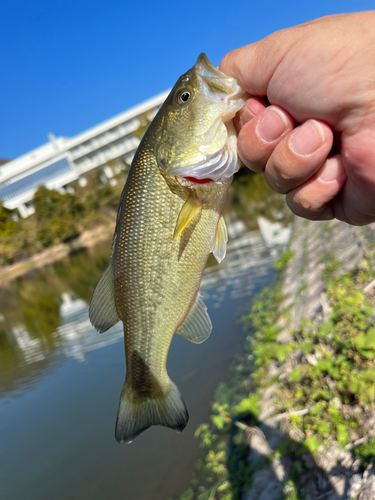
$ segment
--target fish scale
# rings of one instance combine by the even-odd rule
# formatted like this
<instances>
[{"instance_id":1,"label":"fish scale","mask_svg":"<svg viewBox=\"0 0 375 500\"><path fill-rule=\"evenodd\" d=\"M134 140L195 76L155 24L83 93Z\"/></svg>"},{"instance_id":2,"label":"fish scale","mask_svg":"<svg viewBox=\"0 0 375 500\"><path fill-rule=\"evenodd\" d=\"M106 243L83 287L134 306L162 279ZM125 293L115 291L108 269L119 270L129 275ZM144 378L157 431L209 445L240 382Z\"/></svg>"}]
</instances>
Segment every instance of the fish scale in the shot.
<instances>
[{"instance_id":1,"label":"fish scale","mask_svg":"<svg viewBox=\"0 0 375 500\"><path fill-rule=\"evenodd\" d=\"M129 375L137 382L135 372L139 363L145 362L162 387L168 380L165 366L170 343L174 334L186 316L197 293L201 276L209 253L212 249L217 224L220 214L221 204L217 204L217 194L215 189L215 207L206 206L199 222L179 259L179 243L184 236L173 242L173 234L176 221L185 200L172 193L161 174L146 138L145 138L141 154L137 155L129 175L128 190L122 216L120 220L121 233L115 244L112 260L115 271L116 304L120 319L124 322L127 370ZM135 349L141 358L133 367L132 356ZM153 201L152 192L157 197ZM222 196L224 202L225 191ZM125 245L128 240L131 244Z\"/></svg>"},{"instance_id":2,"label":"fish scale","mask_svg":"<svg viewBox=\"0 0 375 500\"><path fill-rule=\"evenodd\" d=\"M146 132L135 154L121 198L115 232L111 260L96 288L89 309L90 321L102 333L122 319L124 327L126 375L121 395L116 425L116 439L120 442L129 442L151 425L162 425L180 432L187 425L188 412L177 388L168 376L166 368L167 356L175 332L194 343L202 343L211 334L212 326L204 303L198 292L201 279L208 256L212 251L219 262L225 257L227 233L221 214L233 173L239 167L232 118L243 102L243 92L234 80L226 76L211 65L205 55L201 55L195 66L179 79ZM223 177L215 179L217 171ZM179 168L184 175L178 175ZM199 177L200 168L204 174Z\"/></svg>"}]
</instances>

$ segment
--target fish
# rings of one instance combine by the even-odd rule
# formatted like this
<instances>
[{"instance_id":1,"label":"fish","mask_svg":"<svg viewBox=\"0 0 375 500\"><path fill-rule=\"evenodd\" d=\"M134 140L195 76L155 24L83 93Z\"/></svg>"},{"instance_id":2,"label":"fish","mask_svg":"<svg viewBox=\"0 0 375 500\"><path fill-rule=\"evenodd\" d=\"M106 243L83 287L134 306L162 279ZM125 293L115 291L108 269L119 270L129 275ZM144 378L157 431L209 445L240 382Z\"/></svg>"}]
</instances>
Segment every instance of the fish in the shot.
<instances>
[{"instance_id":1,"label":"fish","mask_svg":"<svg viewBox=\"0 0 375 500\"><path fill-rule=\"evenodd\" d=\"M225 257L228 235L222 212L228 188L240 164L236 146L238 137L232 119L248 97L234 79L227 76L210 63L206 55L201 53L192 68L180 77L146 131L134 156L120 200L110 261L95 289L89 307L89 319L98 332L105 332L121 320L123 324L126 366L126 376L121 394L116 423L115 437L118 442L130 443L140 434L153 425L162 425L181 433L189 419L188 411L177 387L167 374L166 362L173 335L177 334L196 344L204 342L211 335L212 325L199 288L206 261L211 251L219 263Z\"/></svg>"}]
</instances>

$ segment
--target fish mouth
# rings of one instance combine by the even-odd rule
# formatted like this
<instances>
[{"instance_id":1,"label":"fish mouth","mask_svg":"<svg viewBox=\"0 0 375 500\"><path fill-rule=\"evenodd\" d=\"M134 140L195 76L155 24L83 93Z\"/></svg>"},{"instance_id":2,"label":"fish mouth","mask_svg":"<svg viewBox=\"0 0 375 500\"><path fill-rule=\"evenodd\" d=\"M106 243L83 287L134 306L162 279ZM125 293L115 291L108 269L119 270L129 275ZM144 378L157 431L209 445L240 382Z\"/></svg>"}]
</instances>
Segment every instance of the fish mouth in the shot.
<instances>
[{"instance_id":1,"label":"fish mouth","mask_svg":"<svg viewBox=\"0 0 375 500\"><path fill-rule=\"evenodd\" d=\"M237 134L232 120L236 114L242 107L249 96L237 83L235 79L226 75L212 64L204 53L200 53L194 68L198 77L202 82L201 90L211 100L216 101L222 105L223 113L212 123L210 128L196 140L200 144L198 148L200 152L204 157L198 162L173 169L171 173L179 177L195 179L195 183L206 183L208 179L215 181L224 178L229 178L240 169L240 161L237 154ZM207 149L217 133L226 133L226 140L217 151L208 153Z\"/></svg>"},{"instance_id":2,"label":"fish mouth","mask_svg":"<svg viewBox=\"0 0 375 500\"><path fill-rule=\"evenodd\" d=\"M195 66L196 72L202 76L211 77L217 77L234 80L234 79L227 76L210 62L206 54L202 52L198 57Z\"/></svg>"},{"instance_id":3,"label":"fish mouth","mask_svg":"<svg viewBox=\"0 0 375 500\"><path fill-rule=\"evenodd\" d=\"M221 118L222 122L225 122L233 118L237 112L242 107L244 103L249 97L248 93L243 90L237 83L236 79L226 75L211 63L205 53L201 53L199 56L195 65L195 69L198 76L204 83L203 89L211 98L215 98L219 101L224 102L228 105L228 111Z\"/></svg>"}]
</instances>

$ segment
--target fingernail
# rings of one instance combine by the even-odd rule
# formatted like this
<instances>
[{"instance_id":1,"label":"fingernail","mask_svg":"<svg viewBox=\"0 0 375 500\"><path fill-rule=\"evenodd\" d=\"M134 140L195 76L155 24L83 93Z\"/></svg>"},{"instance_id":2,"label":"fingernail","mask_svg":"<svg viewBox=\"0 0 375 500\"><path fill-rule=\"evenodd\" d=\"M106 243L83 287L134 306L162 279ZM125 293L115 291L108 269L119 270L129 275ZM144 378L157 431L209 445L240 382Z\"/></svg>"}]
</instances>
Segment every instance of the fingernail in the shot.
<instances>
[{"instance_id":1,"label":"fingernail","mask_svg":"<svg viewBox=\"0 0 375 500\"><path fill-rule=\"evenodd\" d=\"M341 177L346 175L344 168L342 164L341 160L336 157L334 157L327 160L321 168L321 173L317 176L321 182L326 183L331 182L337 180Z\"/></svg>"},{"instance_id":2,"label":"fingernail","mask_svg":"<svg viewBox=\"0 0 375 500\"><path fill-rule=\"evenodd\" d=\"M302 156L306 156L312 154L317 150L324 144L325 140L324 134L323 130L321 126L317 121L313 120L308 120L302 125L296 129L291 138L289 142L290 149L295 153Z\"/></svg>"},{"instance_id":3,"label":"fingernail","mask_svg":"<svg viewBox=\"0 0 375 500\"><path fill-rule=\"evenodd\" d=\"M278 109L273 107L268 107L263 116L258 123L256 127L256 132L259 137L265 142L269 143L274 141L280 137L284 134L288 127L288 123L285 117Z\"/></svg>"},{"instance_id":4,"label":"fingernail","mask_svg":"<svg viewBox=\"0 0 375 500\"><path fill-rule=\"evenodd\" d=\"M242 128L244 125L255 117L255 115L249 110L247 106L244 106L244 107L241 111L238 118L240 124L240 128Z\"/></svg>"},{"instance_id":5,"label":"fingernail","mask_svg":"<svg viewBox=\"0 0 375 500\"><path fill-rule=\"evenodd\" d=\"M255 97L250 97L247 101L245 105L245 106L253 116L257 116L261 114L266 108L267 107L263 99Z\"/></svg>"},{"instance_id":6,"label":"fingernail","mask_svg":"<svg viewBox=\"0 0 375 500\"><path fill-rule=\"evenodd\" d=\"M261 99L252 97L247 100L239 114L239 120L241 128L244 125L255 117L262 113L266 108L265 104Z\"/></svg>"}]
</instances>

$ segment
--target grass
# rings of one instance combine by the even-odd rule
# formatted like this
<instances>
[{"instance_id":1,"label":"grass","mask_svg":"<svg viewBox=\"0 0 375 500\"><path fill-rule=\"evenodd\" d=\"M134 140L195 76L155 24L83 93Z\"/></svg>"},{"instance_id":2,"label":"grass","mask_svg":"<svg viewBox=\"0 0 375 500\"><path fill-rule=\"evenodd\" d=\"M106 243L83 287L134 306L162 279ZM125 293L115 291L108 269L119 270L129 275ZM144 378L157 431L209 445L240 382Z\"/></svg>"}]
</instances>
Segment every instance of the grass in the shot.
<instances>
[{"instance_id":1,"label":"grass","mask_svg":"<svg viewBox=\"0 0 375 500\"><path fill-rule=\"evenodd\" d=\"M353 450L365 468L375 454L375 439L366 438L366 422L374 408L375 392L375 341L374 308L363 289L374 277L375 252L373 250L352 272L339 274L340 265L333 255L324 255L325 268L324 277L327 283L326 295L331 307L328 320L318 326L308 320L303 320L298 328L291 332L292 340L287 344L278 344L278 319L288 313L279 309L282 298L281 282L261 292L252 304L250 313L242 319L246 335L243 355L233 362L231 380L217 388L210 423L199 426L196 435L200 439L203 453L197 465L192 488L183 493L199 500L239 500L251 484L254 471L267 465L272 459L287 455L293 458L293 465L283 484L280 499L295 500L304 498L299 483L303 465L299 458L303 454L319 455L332 446L343 447L361 438L365 440ZM292 411L295 415L287 419L283 429L286 437L290 431L298 431L300 442L292 441L288 438L279 445L273 456L265 457L262 463L248 465L247 461L246 428L257 423L261 399L265 389L276 382L274 390L275 415ZM290 251L275 264L281 270L293 256ZM269 369L272 364L283 376L281 381L277 374L270 378ZM288 371L284 369L286 360L293 368ZM179 500L189 500L182 495ZM295 414L301 410L303 414Z\"/></svg>"}]
</instances>

